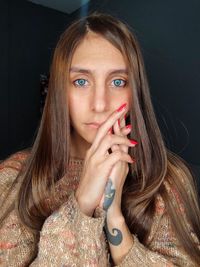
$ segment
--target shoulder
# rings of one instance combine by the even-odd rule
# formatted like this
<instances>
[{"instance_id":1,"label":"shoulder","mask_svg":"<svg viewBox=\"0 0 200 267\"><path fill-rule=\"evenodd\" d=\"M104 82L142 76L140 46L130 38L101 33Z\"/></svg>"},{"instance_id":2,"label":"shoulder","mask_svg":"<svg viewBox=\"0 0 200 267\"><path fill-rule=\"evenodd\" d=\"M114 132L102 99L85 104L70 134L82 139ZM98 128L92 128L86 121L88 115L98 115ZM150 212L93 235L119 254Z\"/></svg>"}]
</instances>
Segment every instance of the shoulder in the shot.
<instances>
[{"instance_id":1,"label":"shoulder","mask_svg":"<svg viewBox=\"0 0 200 267\"><path fill-rule=\"evenodd\" d=\"M18 171L20 171L22 167L23 164L29 155L31 153L27 150L23 150L15 153L11 155L6 159L0 163L0 172L5 169L12 169Z\"/></svg>"},{"instance_id":2,"label":"shoulder","mask_svg":"<svg viewBox=\"0 0 200 267\"><path fill-rule=\"evenodd\" d=\"M0 194L1 196L9 189L19 173L22 169L26 160L28 157L30 153L30 152L23 150L25 151L20 151L14 154L13 154L6 159L0 163Z\"/></svg>"}]
</instances>

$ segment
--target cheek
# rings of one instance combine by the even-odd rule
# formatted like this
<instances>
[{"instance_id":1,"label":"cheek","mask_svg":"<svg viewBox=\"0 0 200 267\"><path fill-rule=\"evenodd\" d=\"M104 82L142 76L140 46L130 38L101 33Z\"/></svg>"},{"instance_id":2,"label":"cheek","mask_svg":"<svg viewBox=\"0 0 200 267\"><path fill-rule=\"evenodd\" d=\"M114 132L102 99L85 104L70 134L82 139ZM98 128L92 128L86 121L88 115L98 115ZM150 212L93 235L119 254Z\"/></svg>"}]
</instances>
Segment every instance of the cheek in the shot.
<instances>
[{"instance_id":1,"label":"cheek","mask_svg":"<svg viewBox=\"0 0 200 267\"><path fill-rule=\"evenodd\" d=\"M70 118L72 121L73 123L73 121L76 116L76 112L77 108L76 109L77 103L76 99L71 93L68 97L68 102L69 112Z\"/></svg>"},{"instance_id":2,"label":"cheek","mask_svg":"<svg viewBox=\"0 0 200 267\"><path fill-rule=\"evenodd\" d=\"M128 107L130 108L132 104L132 93L130 88L129 88L126 93L126 97L125 95L126 99L127 104L128 102Z\"/></svg>"},{"instance_id":3,"label":"cheek","mask_svg":"<svg viewBox=\"0 0 200 267\"><path fill-rule=\"evenodd\" d=\"M84 112L84 103L85 102L81 101L80 97L78 97L74 95L70 95L68 101L69 108L69 112L71 120L75 122L79 120L80 120L81 116Z\"/></svg>"},{"instance_id":4,"label":"cheek","mask_svg":"<svg viewBox=\"0 0 200 267\"><path fill-rule=\"evenodd\" d=\"M118 100L117 98L117 102L119 102L119 104L125 103L125 101L128 105L129 108L131 105L131 91L129 90L127 90L125 91L119 95Z\"/></svg>"}]
</instances>

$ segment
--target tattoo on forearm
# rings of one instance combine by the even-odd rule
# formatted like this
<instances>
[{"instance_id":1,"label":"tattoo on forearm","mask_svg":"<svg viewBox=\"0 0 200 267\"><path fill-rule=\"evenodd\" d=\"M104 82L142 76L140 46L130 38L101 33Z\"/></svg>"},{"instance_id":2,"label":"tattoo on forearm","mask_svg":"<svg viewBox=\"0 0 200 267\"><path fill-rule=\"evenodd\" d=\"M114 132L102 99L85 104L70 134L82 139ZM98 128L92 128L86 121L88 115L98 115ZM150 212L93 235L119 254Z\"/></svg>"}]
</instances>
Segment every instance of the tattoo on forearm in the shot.
<instances>
[{"instance_id":1,"label":"tattoo on forearm","mask_svg":"<svg viewBox=\"0 0 200 267\"><path fill-rule=\"evenodd\" d=\"M108 181L105 189L105 193L103 207L103 208L106 212L111 205L113 201L115 195L115 191L116 191L114 187L111 179L108 179ZM113 245L117 246L121 243L123 238L122 233L119 229L115 228L112 229L112 233L110 233L108 227L107 223L107 219L105 219L105 230L108 241Z\"/></svg>"},{"instance_id":2,"label":"tattoo on forearm","mask_svg":"<svg viewBox=\"0 0 200 267\"><path fill-rule=\"evenodd\" d=\"M110 180L109 178L105 189L105 193L103 207L103 208L106 212L112 203L115 195L115 190L113 186L111 178Z\"/></svg>"},{"instance_id":3,"label":"tattoo on forearm","mask_svg":"<svg viewBox=\"0 0 200 267\"><path fill-rule=\"evenodd\" d=\"M117 246L121 243L123 238L122 233L119 229L115 228L112 229L112 233L110 233L108 227L107 222L107 218L105 221L105 229L106 235L108 240L112 245Z\"/></svg>"}]
</instances>

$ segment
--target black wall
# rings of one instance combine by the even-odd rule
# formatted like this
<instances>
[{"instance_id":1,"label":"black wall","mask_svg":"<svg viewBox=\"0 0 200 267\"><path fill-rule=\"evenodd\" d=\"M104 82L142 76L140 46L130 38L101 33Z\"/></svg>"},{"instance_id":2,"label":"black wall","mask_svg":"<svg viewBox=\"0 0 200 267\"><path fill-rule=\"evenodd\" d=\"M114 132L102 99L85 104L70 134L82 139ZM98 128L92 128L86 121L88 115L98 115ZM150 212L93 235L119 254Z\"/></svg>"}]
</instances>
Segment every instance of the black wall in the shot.
<instances>
[{"instance_id":1,"label":"black wall","mask_svg":"<svg viewBox=\"0 0 200 267\"><path fill-rule=\"evenodd\" d=\"M4 158L8 155L16 151L26 147L32 144L33 137L36 131L40 117L40 86L39 82L40 78L40 74L49 72L49 68L52 52L59 36L69 22L69 15L36 5L24 0L0 0L0 31L1 35L0 48L1 57L0 64L0 82L1 80L0 90L0 159Z\"/></svg>"}]
</instances>

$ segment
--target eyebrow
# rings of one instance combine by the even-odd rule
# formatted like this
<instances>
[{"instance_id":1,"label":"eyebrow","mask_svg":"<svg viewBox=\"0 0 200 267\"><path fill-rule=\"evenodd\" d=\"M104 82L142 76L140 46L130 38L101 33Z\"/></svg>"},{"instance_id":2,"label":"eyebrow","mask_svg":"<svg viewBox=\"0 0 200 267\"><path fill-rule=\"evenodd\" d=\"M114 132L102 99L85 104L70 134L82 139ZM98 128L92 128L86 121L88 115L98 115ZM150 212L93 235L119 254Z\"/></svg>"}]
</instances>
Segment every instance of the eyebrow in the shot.
<instances>
[{"instance_id":1,"label":"eyebrow","mask_svg":"<svg viewBox=\"0 0 200 267\"><path fill-rule=\"evenodd\" d=\"M91 74L92 72L91 70L77 67L71 67L70 70L70 72L79 73L87 74ZM128 70L126 69L112 69L114 70L110 70L109 73L110 75L117 74L124 74L128 75Z\"/></svg>"}]
</instances>

